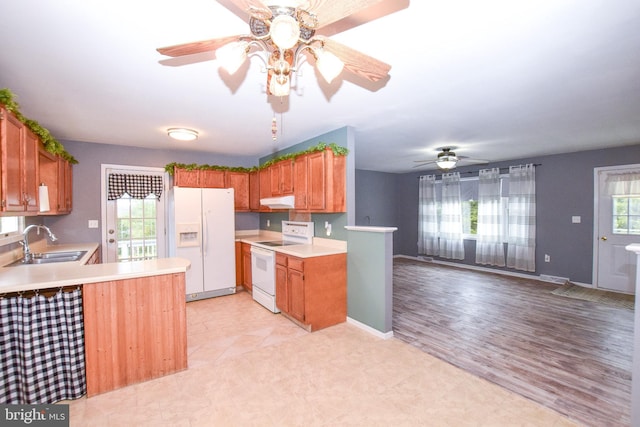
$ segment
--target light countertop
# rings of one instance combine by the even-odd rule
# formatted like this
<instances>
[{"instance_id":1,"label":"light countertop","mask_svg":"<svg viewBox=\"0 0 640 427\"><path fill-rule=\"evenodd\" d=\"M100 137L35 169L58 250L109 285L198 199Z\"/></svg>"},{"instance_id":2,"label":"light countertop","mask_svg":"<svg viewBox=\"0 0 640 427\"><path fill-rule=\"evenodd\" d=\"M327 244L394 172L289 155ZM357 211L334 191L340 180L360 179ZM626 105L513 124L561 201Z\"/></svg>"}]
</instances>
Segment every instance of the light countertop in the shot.
<instances>
[{"instance_id":1,"label":"light countertop","mask_svg":"<svg viewBox=\"0 0 640 427\"><path fill-rule=\"evenodd\" d=\"M266 231L254 231L252 232L236 232L236 240L246 243L252 244L262 248L289 255L302 258L306 258L347 253L347 245L346 241L314 237L313 244L309 245L305 244L276 247L261 245L258 242L277 240L281 239L281 233Z\"/></svg>"},{"instance_id":2,"label":"light countertop","mask_svg":"<svg viewBox=\"0 0 640 427\"><path fill-rule=\"evenodd\" d=\"M60 251L87 251L86 255L78 261L36 265L25 265L0 268L0 294L20 291L68 286L159 275L186 272L190 265L188 260L181 258L166 258L125 263L109 263L84 265L98 247L98 244L69 244L63 245L48 246L45 250L49 252Z\"/></svg>"}]
</instances>

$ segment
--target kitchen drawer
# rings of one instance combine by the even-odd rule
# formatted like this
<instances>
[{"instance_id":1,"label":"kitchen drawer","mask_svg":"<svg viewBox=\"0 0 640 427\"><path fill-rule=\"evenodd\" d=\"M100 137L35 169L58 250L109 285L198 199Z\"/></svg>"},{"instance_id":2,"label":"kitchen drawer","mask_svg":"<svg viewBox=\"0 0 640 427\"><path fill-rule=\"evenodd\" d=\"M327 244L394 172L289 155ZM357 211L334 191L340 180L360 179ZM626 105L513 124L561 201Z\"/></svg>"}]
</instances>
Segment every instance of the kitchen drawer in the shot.
<instances>
[{"instance_id":1,"label":"kitchen drawer","mask_svg":"<svg viewBox=\"0 0 640 427\"><path fill-rule=\"evenodd\" d=\"M304 262L302 259L290 257L288 259L288 268L294 270L296 270L302 272L304 271Z\"/></svg>"},{"instance_id":2,"label":"kitchen drawer","mask_svg":"<svg viewBox=\"0 0 640 427\"><path fill-rule=\"evenodd\" d=\"M286 267L288 264L287 259L288 261L288 259L287 255L281 254L276 252L276 263L277 265L281 265Z\"/></svg>"}]
</instances>

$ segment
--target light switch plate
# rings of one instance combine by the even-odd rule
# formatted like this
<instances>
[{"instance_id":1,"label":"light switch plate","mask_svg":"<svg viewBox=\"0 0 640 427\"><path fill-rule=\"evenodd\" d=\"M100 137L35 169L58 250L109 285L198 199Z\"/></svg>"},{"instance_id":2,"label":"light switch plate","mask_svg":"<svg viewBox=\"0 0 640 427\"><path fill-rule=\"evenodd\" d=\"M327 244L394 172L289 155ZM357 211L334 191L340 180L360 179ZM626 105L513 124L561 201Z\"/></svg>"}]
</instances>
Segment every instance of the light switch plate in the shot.
<instances>
[{"instance_id":1,"label":"light switch plate","mask_svg":"<svg viewBox=\"0 0 640 427\"><path fill-rule=\"evenodd\" d=\"M581 216L572 216L572 223L581 223Z\"/></svg>"},{"instance_id":2,"label":"light switch plate","mask_svg":"<svg viewBox=\"0 0 640 427\"><path fill-rule=\"evenodd\" d=\"M99 223L98 220L88 220L88 228L97 228L99 227Z\"/></svg>"}]
</instances>

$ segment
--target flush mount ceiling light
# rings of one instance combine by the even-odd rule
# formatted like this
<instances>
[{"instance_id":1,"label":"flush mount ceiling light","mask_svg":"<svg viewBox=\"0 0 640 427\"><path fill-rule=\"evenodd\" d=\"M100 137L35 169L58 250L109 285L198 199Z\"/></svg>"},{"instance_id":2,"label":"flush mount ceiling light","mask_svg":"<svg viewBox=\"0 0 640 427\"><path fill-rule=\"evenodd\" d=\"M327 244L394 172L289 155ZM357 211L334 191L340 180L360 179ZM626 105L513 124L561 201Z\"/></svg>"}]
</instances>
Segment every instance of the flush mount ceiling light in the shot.
<instances>
[{"instance_id":1,"label":"flush mount ceiling light","mask_svg":"<svg viewBox=\"0 0 640 427\"><path fill-rule=\"evenodd\" d=\"M182 141L190 141L194 140L198 138L198 132L194 130L185 128L170 128L166 131L171 138Z\"/></svg>"},{"instance_id":2,"label":"flush mount ceiling light","mask_svg":"<svg viewBox=\"0 0 640 427\"><path fill-rule=\"evenodd\" d=\"M374 82L387 77L391 66L321 35L316 35L316 30L373 6L382 0L353 0L346 2L300 2L308 4L313 3L308 7L301 5L297 7L290 6L291 2L280 1L289 5L278 4L278 1L244 0L227 0L236 7L247 12L249 16L250 35L232 36L156 49L162 54L174 57L214 51L222 67L230 74L234 74L250 56L258 56L263 62L267 71L267 95L288 96L292 86L292 78L304 61L313 60L321 76L330 84L344 69Z\"/></svg>"}]
</instances>

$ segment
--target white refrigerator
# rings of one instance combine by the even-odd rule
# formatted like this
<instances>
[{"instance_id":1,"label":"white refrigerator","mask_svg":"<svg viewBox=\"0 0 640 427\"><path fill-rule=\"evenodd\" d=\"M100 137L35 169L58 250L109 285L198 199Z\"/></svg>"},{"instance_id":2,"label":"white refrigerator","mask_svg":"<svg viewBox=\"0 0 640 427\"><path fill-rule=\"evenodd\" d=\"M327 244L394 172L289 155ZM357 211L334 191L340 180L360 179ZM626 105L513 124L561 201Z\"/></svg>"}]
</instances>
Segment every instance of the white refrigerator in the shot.
<instances>
[{"instance_id":1,"label":"white refrigerator","mask_svg":"<svg viewBox=\"0 0 640 427\"><path fill-rule=\"evenodd\" d=\"M233 189L190 188L174 187L171 198L171 205L170 236L172 236L170 247L171 256L186 258L192 263L186 274L186 300L191 301L236 293L235 263L235 228L234 195Z\"/></svg>"}]
</instances>

